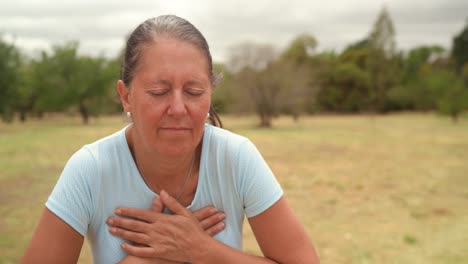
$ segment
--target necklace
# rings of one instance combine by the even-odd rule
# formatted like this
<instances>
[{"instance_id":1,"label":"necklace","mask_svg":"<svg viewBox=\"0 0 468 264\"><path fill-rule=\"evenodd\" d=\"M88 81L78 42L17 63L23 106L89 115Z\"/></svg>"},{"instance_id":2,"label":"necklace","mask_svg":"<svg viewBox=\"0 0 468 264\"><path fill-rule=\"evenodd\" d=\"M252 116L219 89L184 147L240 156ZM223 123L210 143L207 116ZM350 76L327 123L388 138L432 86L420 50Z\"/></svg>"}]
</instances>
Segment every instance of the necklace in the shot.
<instances>
[{"instance_id":1,"label":"necklace","mask_svg":"<svg viewBox=\"0 0 468 264\"><path fill-rule=\"evenodd\" d=\"M180 190L176 197L175 198L176 200L180 200L179 199L183 192L190 176L192 174L192 170L194 165L195 157L196 156L194 153L192 160L190 168L188 173L186 177L185 178L183 185L182 185Z\"/></svg>"},{"instance_id":2,"label":"necklace","mask_svg":"<svg viewBox=\"0 0 468 264\"><path fill-rule=\"evenodd\" d=\"M176 200L180 200L179 199L183 192L189 179L193 169L195 158L196 155L194 154L192 159L189 171L185 178L185 179L181 187L179 192L175 197ZM142 178L145 183L152 191L158 193L150 187L152 186L148 184L148 181L147 181L145 176L144 175L137 166L137 168Z\"/></svg>"}]
</instances>

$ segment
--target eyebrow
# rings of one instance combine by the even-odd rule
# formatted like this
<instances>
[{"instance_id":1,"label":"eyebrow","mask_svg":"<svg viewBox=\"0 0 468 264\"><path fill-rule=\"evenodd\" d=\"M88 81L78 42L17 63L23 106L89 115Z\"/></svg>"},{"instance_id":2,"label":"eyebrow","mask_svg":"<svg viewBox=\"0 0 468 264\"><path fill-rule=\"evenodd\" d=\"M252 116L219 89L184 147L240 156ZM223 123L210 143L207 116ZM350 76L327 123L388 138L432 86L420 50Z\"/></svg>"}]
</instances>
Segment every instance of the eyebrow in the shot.
<instances>
[{"instance_id":1,"label":"eyebrow","mask_svg":"<svg viewBox=\"0 0 468 264\"><path fill-rule=\"evenodd\" d=\"M156 85L161 85L165 87L172 87L171 81L162 79L161 80L151 81L147 83L146 89L150 89L152 87ZM192 85L196 86L205 87L204 83L202 81L194 80L193 79L188 81L184 84L184 88L186 86L192 86Z\"/></svg>"},{"instance_id":2,"label":"eyebrow","mask_svg":"<svg viewBox=\"0 0 468 264\"><path fill-rule=\"evenodd\" d=\"M188 81L185 85L186 86L190 86L192 85L204 87L205 85L204 86L203 82L194 80L192 80Z\"/></svg>"},{"instance_id":3,"label":"eyebrow","mask_svg":"<svg viewBox=\"0 0 468 264\"><path fill-rule=\"evenodd\" d=\"M149 85L145 87L151 87L155 85L162 85L167 87L171 87L171 82L167 80L155 80L157 81L153 81L147 82L147 85Z\"/></svg>"}]
</instances>

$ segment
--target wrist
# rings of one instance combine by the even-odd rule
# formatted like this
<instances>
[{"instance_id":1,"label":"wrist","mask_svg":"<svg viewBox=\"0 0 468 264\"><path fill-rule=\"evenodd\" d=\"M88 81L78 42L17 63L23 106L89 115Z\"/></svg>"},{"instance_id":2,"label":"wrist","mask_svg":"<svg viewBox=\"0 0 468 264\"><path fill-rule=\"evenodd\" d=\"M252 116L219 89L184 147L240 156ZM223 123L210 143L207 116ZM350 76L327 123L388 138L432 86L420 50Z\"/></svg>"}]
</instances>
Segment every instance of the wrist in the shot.
<instances>
[{"instance_id":1,"label":"wrist","mask_svg":"<svg viewBox=\"0 0 468 264\"><path fill-rule=\"evenodd\" d=\"M210 256L210 252L215 248L217 241L211 237L207 235L205 237L204 235L202 240L197 242L191 249L190 254L190 263L194 264L199 263L206 263L206 261L209 257Z\"/></svg>"}]
</instances>

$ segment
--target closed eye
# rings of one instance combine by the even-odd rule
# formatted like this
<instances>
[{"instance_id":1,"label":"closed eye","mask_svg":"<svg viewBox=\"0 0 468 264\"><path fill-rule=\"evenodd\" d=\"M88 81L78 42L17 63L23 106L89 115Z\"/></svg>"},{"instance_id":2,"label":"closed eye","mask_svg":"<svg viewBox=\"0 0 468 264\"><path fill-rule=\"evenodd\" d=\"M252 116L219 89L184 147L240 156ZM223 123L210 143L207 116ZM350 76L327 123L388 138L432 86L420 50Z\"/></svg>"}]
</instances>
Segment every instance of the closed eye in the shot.
<instances>
[{"instance_id":1,"label":"closed eye","mask_svg":"<svg viewBox=\"0 0 468 264\"><path fill-rule=\"evenodd\" d=\"M183 88L184 88L184 92L192 96L200 96L204 94L206 92L207 88L208 85L206 83L196 80L191 80L186 83L185 84Z\"/></svg>"},{"instance_id":2,"label":"closed eye","mask_svg":"<svg viewBox=\"0 0 468 264\"><path fill-rule=\"evenodd\" d=\"M194 88L187 88L189 89L185 89L185 92L190 95L193 96L201 96L205 91L204 89Z\"/></svg>"},{"instance_id":3,"label":"closed eye","mask_svg":"<svg viewBox=\"0 0 468 264\"><path fill-rule=\"evenodd\" d=\"M169 91L169 89L153 89L146 92L148 93L152 96L161 96L167 94Z\"/></svg>"}]
</instances>

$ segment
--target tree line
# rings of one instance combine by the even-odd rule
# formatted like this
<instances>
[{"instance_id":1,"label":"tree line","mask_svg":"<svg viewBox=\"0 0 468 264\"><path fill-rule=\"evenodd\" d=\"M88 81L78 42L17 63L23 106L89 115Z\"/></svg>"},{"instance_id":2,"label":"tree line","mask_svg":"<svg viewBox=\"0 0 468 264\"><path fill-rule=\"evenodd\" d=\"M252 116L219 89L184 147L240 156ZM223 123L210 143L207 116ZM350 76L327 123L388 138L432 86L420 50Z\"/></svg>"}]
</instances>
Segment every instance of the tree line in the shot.
<instances>
[{"instance_id":1,"label":"tree line","mask_svg":"<svg viewBox=\"0 0 468 264\"><path fill-rule=\"evenodd\" d=\"M22 55L16 47L0 41L0 111L3 121L11 122L16 114L22 122L26 121L28 116L42 117L44 113L55 112L79 113L84 123L87 124L91 116L95 116L105 113L114 113L119 110L118 103L115 96L115 82L118 78L119 72L119 63L117 59L98 58L78 55L78 42L71 42L61 45L54 45L50 52L42 51L38 58L29 59Z\"/></svg>"},{"instance_id":2,"label":"tree line","mask_svg":"<svg viewBox=\"0 0 468 264\"><path fill-rule=\"evenodd\" d=\"M278 51L270 44L244 43L233 46L225 63L215 65L215 71L223 74L223 79L214 92L213 101L216 111L224 113L256 113L260 119L260 126L269 127L276 116L287 114L297 120L301 115L321 113L369 113L376 114L397 111L436 111L449 116L456 122L460 114L468 108L468 23L453 39L450 51L436 45L427 45L416 47L406 52L399 51L396 46L396 33L389 12L383 8L367 36L349 45L340 53L333 51L317 52L318 40L311 34L300 34L284 50ZM121 111L114 85L119 76L120 56L114 59L80 56L77 52L79 42L74 42L53 46L50 52L43 51L36 59L27 58L12 44L0 41L0 111L2 119L7 122L12 121L16 115L23 122L30 116L41 117L44 113L53 112L79 113L84 123L88 123L90 117L102 114L109 114Z\"/></svg>"}]
</instances>

